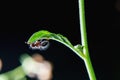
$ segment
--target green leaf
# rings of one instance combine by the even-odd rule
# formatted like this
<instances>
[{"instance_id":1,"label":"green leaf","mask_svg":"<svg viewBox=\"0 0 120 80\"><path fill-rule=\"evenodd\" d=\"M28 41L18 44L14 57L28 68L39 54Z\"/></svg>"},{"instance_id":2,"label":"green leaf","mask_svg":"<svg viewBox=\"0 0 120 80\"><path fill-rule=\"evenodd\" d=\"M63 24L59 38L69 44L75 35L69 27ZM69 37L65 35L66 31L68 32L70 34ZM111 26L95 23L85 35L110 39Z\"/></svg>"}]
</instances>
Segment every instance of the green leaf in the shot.
<instances>
[{"instance_id":1,"label":"green leaf","mask_svg":"<svg viewBox=\"0 0 120 80\"><path fill-rule=\"evenodd\" d=\"M30 44L31 44L38 40L43 39L48 39L49 41L49 39L57 41L63 44L69 48L79 56L82 58L84 57L84 53L83 55L82 50L77 51L79 50L77 49L76 49L66 37L60 34L51 33L51 32L45 30L41 30L37 32L36 32L28 39L27 43Z\"/></svg>"},{"instance_id":2,"label":"green leaf","mask_svg":"<svg viewBox=\"0 0 120 80\"><path fill-rule=\"evenodd\" d=\"M28 44L30 44L40 39L48 36L48 38L51 33L47 31L43 30L40 31L36 32L32 35L28 41Z\"/></svg>"}]
</instances>

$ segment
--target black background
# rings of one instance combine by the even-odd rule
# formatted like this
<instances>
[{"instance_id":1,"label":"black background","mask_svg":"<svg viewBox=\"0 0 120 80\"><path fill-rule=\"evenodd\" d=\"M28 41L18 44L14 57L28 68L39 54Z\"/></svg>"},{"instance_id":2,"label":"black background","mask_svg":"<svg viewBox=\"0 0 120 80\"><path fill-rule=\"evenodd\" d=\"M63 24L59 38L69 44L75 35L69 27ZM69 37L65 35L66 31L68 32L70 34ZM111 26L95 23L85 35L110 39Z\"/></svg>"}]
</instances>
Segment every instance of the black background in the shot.
<instances>
[{"instance_id":1,"label":"black background","mask_svg":"<svg viewBox=\"0 0 120 80\"><path fill-rule=\"evenodd\" d=\"M79 22L78 5L78 4L77 0L42 0L40 1L15 1L1 2L0 17L0 57L3 61L3 68L1 72L2 73L13 69L20 65L19 60L20 55L24 53L27 53L31 55L37 52L44 56L46 59L52 62L54 66L54 70L53 72L54 76L53 79L56 80L89 80L84 63L81 59L68 48L63 45L59 43L54 41L50 41L50 47L45 51L34 50L34 51L29 49L28 45L24 44L32 34L37 31L45 29L51 32L58 33L60 33L68 38L74 46L75 45L81 42ZM90 55L91 59L95 72L97 79L98 80L120 80L120 75L119 77L120 72L119 53L120 53L119 48L119 35L120 17L120 13L118 8L116 8L116 4L117 0L103 0L105 1L97 0L85 0L86 18L87 33Z\"/></svg>"}]
</instances>

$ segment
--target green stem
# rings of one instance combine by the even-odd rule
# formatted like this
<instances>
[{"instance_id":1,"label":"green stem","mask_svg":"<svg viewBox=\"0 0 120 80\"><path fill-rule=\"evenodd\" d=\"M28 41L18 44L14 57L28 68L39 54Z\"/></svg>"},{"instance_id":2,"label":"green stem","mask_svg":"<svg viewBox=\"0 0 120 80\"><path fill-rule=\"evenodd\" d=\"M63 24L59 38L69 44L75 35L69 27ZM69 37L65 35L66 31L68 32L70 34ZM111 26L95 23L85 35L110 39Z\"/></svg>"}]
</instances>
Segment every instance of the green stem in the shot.
<instances>
[{"instance_id":1,"label":"green stem","mask_svg":"<svg viewBox=\"0 0 120 80\"><path fill-rule=\"evenodd\" d=\"M79 14L80 24L81 38L83 48L83 52L86 57L84 59L85 65L87 69L87 70L90 80L96 80L96 78L92 65L89 54L88 46L87 39L87 33L86 28L85 15L85 10L84 6L85 8L84 4L84 0L79 0L79 12L80 16Z\"/></svg>"},{"instance_id":2,"label":"green stem","mask_svg":"<svg viewBox=\"0 0 120 80\"><path fill-rule=\"evenodd\" d=\"M2 74L0 74L0 80L26 80L25 76L27 75L25 74L22 67L20 66L16 68L15 69L8 72L6 72Z\"/></svg>"}]
</instances>

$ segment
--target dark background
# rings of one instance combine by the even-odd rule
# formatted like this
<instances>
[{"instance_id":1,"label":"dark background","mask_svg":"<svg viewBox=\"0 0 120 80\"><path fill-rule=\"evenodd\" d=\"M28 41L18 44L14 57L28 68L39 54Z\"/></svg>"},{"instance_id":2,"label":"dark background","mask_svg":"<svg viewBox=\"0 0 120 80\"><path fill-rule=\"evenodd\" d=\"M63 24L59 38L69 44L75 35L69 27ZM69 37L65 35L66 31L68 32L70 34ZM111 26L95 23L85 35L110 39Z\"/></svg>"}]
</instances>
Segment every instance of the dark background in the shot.
<instances>
[{"instance_id":1,"label":"dark background","mask_svg":"<svg viewBox=\"0 0 120 80\"><path fill-rule=\"evenodd\" d=\"M30 36L35 32L43 29L56 33L60 33L68 38L74 46L75 44L81 43L79 23L78 4L77 0L43 0L38 2L36 1L15 1L1 2L0 17L0 57L3 61L3 68L1 72L2 73L13 69L20 65L19 58L21 54L26 53L32 55L32 54L37 52L44 56L47 60L51 61L54 65L54 70L53 72L54 76L53 80L89 80L84 63L81 59L68 48L63 45L59 43L54 41L50 41L50 47L45 51L34 50L29 49L28 45L25 44L25 40L26 42ZM120 9L119 5L120 1L114 0L103 0L105 1L97 0L85 0L86 18L87 33L90 55L91 59L95 72L97 79L98 80L120 80L120 66L119 59L120 61L119 55L120 51L119 50L119 39L120 15Z\"/></svg>"}]
</instances>

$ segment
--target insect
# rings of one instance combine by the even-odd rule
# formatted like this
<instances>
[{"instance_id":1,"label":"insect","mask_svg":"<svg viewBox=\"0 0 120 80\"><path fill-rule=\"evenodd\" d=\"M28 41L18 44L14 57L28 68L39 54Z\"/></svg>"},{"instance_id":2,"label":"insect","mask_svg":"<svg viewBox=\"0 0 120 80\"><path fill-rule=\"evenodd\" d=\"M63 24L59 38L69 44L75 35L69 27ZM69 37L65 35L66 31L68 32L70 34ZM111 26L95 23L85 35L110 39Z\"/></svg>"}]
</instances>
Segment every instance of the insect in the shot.
<instances>
[{"instance_id":1,"label":"insect","mask_svg":"<svg viewBox=\"0 0 120 80\"><path fill-rule=\"evenodd\" d=\"M29 45L31 49L35 49L36 50L37 49L42 50L46 50L49 46L49 41L46 39L42 39L38 40L33 43L29 44Z\"/></svg>"}]
</instances>

